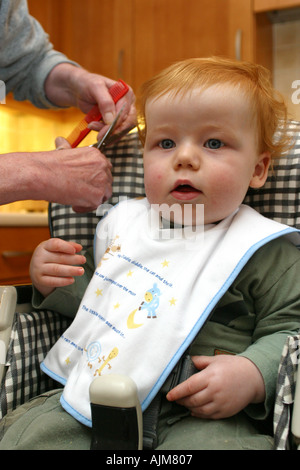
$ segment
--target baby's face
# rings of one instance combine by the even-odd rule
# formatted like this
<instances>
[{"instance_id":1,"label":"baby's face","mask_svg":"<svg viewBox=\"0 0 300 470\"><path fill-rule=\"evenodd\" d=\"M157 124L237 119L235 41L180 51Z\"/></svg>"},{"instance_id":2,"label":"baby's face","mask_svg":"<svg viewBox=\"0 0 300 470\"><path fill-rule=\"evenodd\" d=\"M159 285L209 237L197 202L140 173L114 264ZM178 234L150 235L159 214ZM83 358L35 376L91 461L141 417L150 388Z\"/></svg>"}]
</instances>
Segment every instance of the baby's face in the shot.
<instances>
[{"instance_id":1,"label":"baby's face","mask_svg":"<svg viewBox=\"0 0 300 470\"><path fill-rule=\"evenodd\" d=\"M197 224L195 217L197 204L204 204L204 223L213 223L221 220L232 213L242 202L249 187L260 188L266 180L270 159L267 153L259 155L255 128L249 104L240 91L226 84L225 86L213 86L203 91L197 89L184 96L179 95L174 98L167 95L148 101L146 105L146 117L147 129L144 152L145 190L151 204L183 205L188 204L193 206L193 225Z\"/></svg>"}]
</instances>

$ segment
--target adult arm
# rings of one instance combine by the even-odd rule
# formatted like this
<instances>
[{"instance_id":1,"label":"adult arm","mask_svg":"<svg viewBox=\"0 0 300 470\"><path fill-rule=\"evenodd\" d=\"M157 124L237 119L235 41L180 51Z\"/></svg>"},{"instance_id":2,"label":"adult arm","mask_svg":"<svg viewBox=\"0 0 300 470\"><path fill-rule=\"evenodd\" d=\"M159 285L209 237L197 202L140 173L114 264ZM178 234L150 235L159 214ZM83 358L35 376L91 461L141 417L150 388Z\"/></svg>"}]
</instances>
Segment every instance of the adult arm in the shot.
<instances>
[{"instance_id":1,"label":"adult arm","mask_svg":"<svg viewBox=\"0 0 300 470\"><path fill-rule=\"evenodd\" d=\"M47 35L37 20L29 15L27 4L26 0L0 0L0 78L4 81L7 93L13 92L14 98L19 101L30 100L36 107L43 108L49 108L55 105L47 98L44 87L44 83L51 70L60 63L72 63L75 68L76 64L68 59L64 54L54 50Z\"/></svg>"},{"instance_id":2,"label":"adult arm","mask_svg":"<svg viewBox=\"0 0 300 470\"><path fill-rule=\"evenodd\" d=\"M29 15L26 0L0 0L0 77L5 83L7 93L12 91L15 99L20 101L29 100L37 107L44 108L76 106L86 114L94 104L98 105L106 123L110 123L119 109L125 105L123 124L120 129L135 125L134 95L131 89L123 99L115 106L108 90L114 84L113 80L97 74L90 73L68 58L63 54L54 50L47 35L37 20ZM100 131L101 125L97 124L92 129Z\"/></svg>"},{"instance_id":3,"label":"adult arm","mask_svg":"<svg viewBox=\"0 0 300 470\"><path fill-rule=\"evenodd\" d=\"M45 200L73 206L74 210L81 212L92 210L96 208L111 196L112 188L111 163L96 149L92 147L84 147L76 149L56 150L46 152L24 153L13 153L0 155L0 203L4 204L19 200L33 199L38 200Z\"/></svg>"}]
</instances>

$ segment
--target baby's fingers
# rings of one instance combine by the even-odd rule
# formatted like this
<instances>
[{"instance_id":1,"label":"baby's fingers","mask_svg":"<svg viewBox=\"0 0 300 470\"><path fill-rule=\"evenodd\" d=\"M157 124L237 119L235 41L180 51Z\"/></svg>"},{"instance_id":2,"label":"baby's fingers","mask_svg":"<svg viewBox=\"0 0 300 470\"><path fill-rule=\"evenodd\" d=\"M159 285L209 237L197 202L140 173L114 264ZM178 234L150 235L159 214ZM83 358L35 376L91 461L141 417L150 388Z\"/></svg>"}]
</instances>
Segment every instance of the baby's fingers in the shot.
<instances>
[{"instance_id":1,"label":"baby's fingers","mask_svg":"<svg viewBox=\"0 0 300 470\"><path fill-rule=\"evenodd\" d=\"M72 266L81 265L85 264L86 260L85 256L77 254L71 254L59 253L51 252L51 256L49 256L48 260L46 256L44 261L46 265L52 265Z\"/></svg>"},{"instance_id":2,"label":"baby's fingers","mask_svg":"<svg viewBox=\"0 0 300 470\"><path fill-rule=\"evenodd\" d=\"M50 287L60 287L69 285L74 283L74 278L78 276L82 276L84 274L84 270L82 267L78 266L67 265L51 263L48 263L45 272L41 273L41 281L45 286Z\"/></svg>"},{"instance_id":3,"label":"baby's fingers","mask_svg":"<svg viewBox=\"0 0 300 470\"><path fill-rule=\"evenodd\" d=\"M49 240L41 246L44 248L43 263L54 263L65 265L80 265L85 263L87 258L79 253L83 247L79 244L74 242L68 242L58 238L54 238Z\"/></svg>"},{"instance_id":4,"label":"baby's fingers","mask_svg":"<svg viewBox=\"0 0 300 470\"><path fill-rule=\"evenodd\" d=\"M62 239L58 238L51 238L42 244L45 250L46 250L52 253L53 252L70 254L74 254L80 252L82 249L82 245L72 241L66 241Z\"/></svg>"}]
</instances>

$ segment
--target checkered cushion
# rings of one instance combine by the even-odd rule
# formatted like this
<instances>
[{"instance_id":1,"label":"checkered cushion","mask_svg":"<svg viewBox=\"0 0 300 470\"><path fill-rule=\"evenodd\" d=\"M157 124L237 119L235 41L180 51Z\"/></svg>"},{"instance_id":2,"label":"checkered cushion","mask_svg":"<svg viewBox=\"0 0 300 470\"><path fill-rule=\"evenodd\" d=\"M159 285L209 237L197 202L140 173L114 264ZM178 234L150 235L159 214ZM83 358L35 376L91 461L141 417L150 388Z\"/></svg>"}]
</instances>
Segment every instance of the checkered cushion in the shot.
<instances>
[{"instance_id":1,"label":"checkered cushion","mask_svg":"<svg viewBox=\"0 0 300 470\"><path fill-rule=\"evenodd\" d=\"M6 360L7 372L2 384L0 394L0 419L10 410L15 408L21 404L47 390L57 387L56 383L46 375L41 372L40 363L47 353L67 327L70 322L59 314L51 311L40 311L38 312L24 313L16 314L14 323L12 328L10 344Z\"/></svg>"},{"instance_id":2,"label":"checkered cushion","mask_svg":"<svg viewBox=\"0 0 300 470\"><path fill-rule=\"evenodd\" d=\"M40 373L39 364L50 347L65 329L67 320L63 319L55 313L47 312L16 315L8 357L9 368L2 386L1 401L1 408L3 414L52 386L46 376ZM295 137L295 145L288 155L276 162L263 189L248 192L245 202L266 216L287 224L300 228L299 188L300 174L300 135L298 123L291 122L289 133ZM112 161L114 178L113 189L114 196L107 203L116 204L121 196L134 197L144 195L142 149L137 133L133 132L124 138L114 147L107 149L107 156ZM100 219L95 212L84 214L75 214L70 207L52 203L49 208L50 226L52 236L76 241L82 244L85 249L92 244L96 225ZM41 323L36 327L39 318Z\"/></svg>"},{"instance_id":3,"label":"checkered cushion","mask_svg":"<svg viewBox=\"0 0 300 470\"><path fill-rule=\"evenodd\" d=\"M292 443L290 433L291 414L295 395L295 387L297 374L297 370L299 362L300 342L300 335L297 335L288 337L284 346L282 355L279 367L274 414L274 428L275 446L276 450L286 450L290 448Z\"/></svg>"},{"instance_id":4,"label":"checkered cushion","mask_svg":"<svg viewBox=\"0 0 300 470\"><path fill-rule=\"evenodd\" d=\"M275 161L274 168L270 170L268 178L264 186L258 190L249 190L244 202L252 207L265 216L277 221L300 229L300 123L292 121L289 128L289 133L294 141L294 145L287 155Z\"/></svg>"}]
</instances>

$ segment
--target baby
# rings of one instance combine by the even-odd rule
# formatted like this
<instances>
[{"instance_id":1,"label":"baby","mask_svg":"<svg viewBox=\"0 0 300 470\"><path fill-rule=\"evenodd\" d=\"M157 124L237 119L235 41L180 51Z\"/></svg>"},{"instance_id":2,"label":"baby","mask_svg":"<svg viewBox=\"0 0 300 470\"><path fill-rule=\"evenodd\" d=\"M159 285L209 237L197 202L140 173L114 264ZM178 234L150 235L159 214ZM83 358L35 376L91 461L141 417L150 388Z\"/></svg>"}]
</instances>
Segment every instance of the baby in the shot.
<instances>
[{"instance_id":1,"label":"baby","mask_svg":"<svg viewBox=\"0 0 300 470\"><path fill-rule=\"evenodd\" d=\"M271 86L268 71L257 65L217 58L187 60L174 64L143 85L138 103L140 134L144 147L144 174L146 199L121 202L98 225L94 249L81 256L81 245L53 238L39 245L31 259L31 276L35 287L34 307L54 309L65 315L76 317L72 325L49 353L42 365L44 371L66 385L61 401L64 409L81 422L88 425L88 404L79 409L77 403L88 402L87 389L99 365L93 367L93 353L99 349L114 372L130 374L138 384L143 411L149 406L178 360L187 348L198 371L161 397L161 410L157 425L156 449L272 449L272 435L260 426L272 415L277 374L281 353L287 335L295 333L299 327L300 297L298 288L294 281L300 274L300 253L288 237L294 230L269 220L242 204L248 188L261 188L265 183L272 158L280 156L288 146L286 132L286 108ZM169 229L180 235L176 238L162 236L166 222ZM195 231L194 237L186 237L184 231L186 220ZM106 360L101 371L105 373Z\"/></svg>"}]
</instances>

